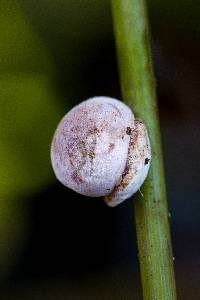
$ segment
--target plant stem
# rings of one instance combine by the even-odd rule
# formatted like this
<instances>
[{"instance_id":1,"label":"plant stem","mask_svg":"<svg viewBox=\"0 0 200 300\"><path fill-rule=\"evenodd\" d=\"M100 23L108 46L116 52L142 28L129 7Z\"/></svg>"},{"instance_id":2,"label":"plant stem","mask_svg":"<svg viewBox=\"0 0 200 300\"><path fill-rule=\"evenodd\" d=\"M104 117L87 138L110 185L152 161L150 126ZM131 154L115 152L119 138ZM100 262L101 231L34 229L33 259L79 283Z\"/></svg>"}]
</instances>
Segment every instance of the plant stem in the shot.
<instances>
[{"instance_id":1,"label":"plant stem","mask_svg":"<svg viewBox=\"0 0 200 300\"><path fill-rule=\"evenodd\" d=\"M150 170L147 179L142 187L143 198L138 192L134 197L136 228L138 244L140 268L144 300L172 300L176 299L176 292L173 265L173 259L170 235L166 194L160 134L156 97L155 86L152 65L148 25L145 0L112 0L112 9L116 42L121 86L123 99L133 110L136 116L142 119L146 125L149 133L152 151L152 156Z\"/></svg>"}]
</instances>

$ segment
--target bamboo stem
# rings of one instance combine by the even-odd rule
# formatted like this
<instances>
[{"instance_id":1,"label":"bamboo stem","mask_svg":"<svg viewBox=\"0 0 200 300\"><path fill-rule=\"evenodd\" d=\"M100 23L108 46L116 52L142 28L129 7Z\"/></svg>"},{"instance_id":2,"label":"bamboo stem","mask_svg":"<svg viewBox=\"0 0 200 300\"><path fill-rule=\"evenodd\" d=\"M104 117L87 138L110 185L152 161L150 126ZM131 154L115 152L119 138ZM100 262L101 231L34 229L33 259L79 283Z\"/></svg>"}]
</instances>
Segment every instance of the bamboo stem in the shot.
<instances>
[{"instance_id":1,"label":"bamboo stem","mask_svg":"<svg viewBox=\"0 0 200 300\"><path fill-rule=\"evenodd\" d=\"M146 9L145 0L111 0L117 51L122 94L124 100L133 110L136 116L142 119L146 125L149 133L152 151L152 157L150 171L147 179L142 187L143 198L138 192L134 197L135 217L141 277L144 300L176 300L176 292L173 265L173 259L170 235L166 194L160 134L156 97L149 39L149 33Z\"/></svg>"}]
</instances>

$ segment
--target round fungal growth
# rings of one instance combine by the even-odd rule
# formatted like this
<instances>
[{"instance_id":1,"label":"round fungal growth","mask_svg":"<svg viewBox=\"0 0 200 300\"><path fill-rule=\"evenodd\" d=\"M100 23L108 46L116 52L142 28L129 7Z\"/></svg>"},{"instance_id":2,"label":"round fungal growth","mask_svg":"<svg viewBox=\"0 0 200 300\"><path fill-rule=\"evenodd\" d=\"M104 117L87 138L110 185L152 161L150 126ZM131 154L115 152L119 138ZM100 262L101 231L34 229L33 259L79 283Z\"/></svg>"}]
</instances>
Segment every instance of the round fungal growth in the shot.
<instances>
[{"instance_id":1,"label":"round fungal growth","mask_svg":"<svg viewBox=\"0 0 200 300\"><path fill-rule=\"evenodd\" d=\"M69 188L81 194L93 197L105 196L105 202L110 206L114 206L120 203L129 197L138 190L143 183L147 175L150 163L151 155L150 145L147 130L141 120L135 119L133 114L129 107L120 101L109 97L101 97L90 98L76 106L65 115L59 124L54 135L51 147L51 159L53 168L56 176L59 181Z\"/></svg>"}]
</instances>

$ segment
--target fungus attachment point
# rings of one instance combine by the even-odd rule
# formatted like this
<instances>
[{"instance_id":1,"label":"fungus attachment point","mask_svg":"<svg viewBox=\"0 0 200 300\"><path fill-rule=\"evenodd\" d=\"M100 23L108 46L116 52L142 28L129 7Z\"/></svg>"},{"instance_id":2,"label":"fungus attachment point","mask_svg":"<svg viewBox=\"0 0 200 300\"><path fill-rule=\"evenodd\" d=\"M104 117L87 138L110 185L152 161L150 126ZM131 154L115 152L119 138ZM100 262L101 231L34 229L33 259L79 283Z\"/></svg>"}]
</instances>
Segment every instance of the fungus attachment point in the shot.
<instances>
[{"instance_id":1,"label":"fungus attachment point","mask_svg":"<svg viewBox=\"0 0 200 300\"><path fill-rule=\"evenodd\" d=\"M83 102L76 106L66 114L59 124L54 135L51 147L51 158L53 169L58 180L71 189L81 194L93 197L105 196L105 202L110 206L115 206L128 198L140 188L147 175L150 163L151 155L150 145L148 135L145 126L141 120L136 120L132 112L129 107L120 101L109 97L94 97Z\"/></svg>"}]
</instances>

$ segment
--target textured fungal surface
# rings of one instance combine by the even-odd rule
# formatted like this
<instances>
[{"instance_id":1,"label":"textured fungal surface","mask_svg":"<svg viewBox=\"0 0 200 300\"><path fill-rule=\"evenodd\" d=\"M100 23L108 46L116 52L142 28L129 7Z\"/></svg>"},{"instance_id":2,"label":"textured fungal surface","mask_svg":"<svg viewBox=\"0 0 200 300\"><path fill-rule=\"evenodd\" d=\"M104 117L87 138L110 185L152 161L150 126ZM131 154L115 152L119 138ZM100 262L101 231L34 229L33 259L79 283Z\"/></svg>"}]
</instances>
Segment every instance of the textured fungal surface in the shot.
<instances>
[{"instance_id":1,"label":"textured fungal surface","mask_svg":"<svg viewBox=\"0 0 200 300\"><path fill-rule=\"evenodd\" d=\"M120 180L114 188L111 194L105 198L106 203L110 206L115 206L131 196L133 194L138 191L147 176L150 164L151 154L150 144L147 131L145 126L141 120L135 119L133 128L127 128L127 134L130 134L130 139L128 151L126 166Z\"/></svg>"},{"instance_id":2,"label":"textured fungal surface","mask_svg":"<svg viewBox=\"0 0 200 300\"><path fill-rule=\"evenodd\" d=\"M130 135L127 134L127 128L134 128L134 116L131 110L123 103L115 99L107 97L94 97L79 104L66 114L59 124L54 135L51 148L51 155L52 165L57 178L65 185L79 193L94 197L109 195L120 180L126 166L128 152L130 140Z\"/></svg>"},{"instance_id":3,"label":"textured fungal surface","mask_svg":"<svg viewBox=\"0 0 200 300\"><path fill-rule=\"evenodd\" d=\"M52 164L56 177L66 186L81 194L94 197L105 196L105 202L110 206L115 206L128 198L140 188L146 178L149 168L151 156L151 152L149 140L146 128L141 120L136 120L131 110L125 104L118 100L107 97L94 97L83 102L75 107L65 115L59 124L54 135L51 148L51 156Z\"/></svg>"}]
</instances>

